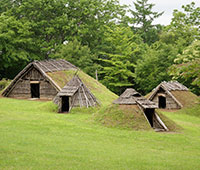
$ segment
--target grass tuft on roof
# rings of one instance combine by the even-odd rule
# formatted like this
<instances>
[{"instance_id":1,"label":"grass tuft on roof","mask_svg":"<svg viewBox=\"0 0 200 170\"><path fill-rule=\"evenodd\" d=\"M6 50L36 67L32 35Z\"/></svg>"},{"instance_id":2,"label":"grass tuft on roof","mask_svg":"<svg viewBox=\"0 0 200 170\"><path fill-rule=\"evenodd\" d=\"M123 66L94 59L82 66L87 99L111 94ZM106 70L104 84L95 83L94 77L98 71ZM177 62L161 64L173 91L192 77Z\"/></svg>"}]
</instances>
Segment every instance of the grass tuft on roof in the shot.
<instances>
[{"instance_id":1,"label":"grass tuft on roof","mask_svg":"<svg viewBox=\"0 0 200 170\"><path fill-rule=\"evenodd\" d=\"M118 96L112 92L103 85L93 78L82 71L80 71L79 70L78 75L82 81L89 89L95 96L100 103L104 106L111 104L113 101L113 100L117 99ZM63 71L51 72L47 73L48 75L49 76L56 82L59 87L63 88L67 83L68 82L72 79L76 72L76 70L66 70L68 71Z\"/></svg>"},{"instance_id":2,"label":"grass tuft on roof","mask_svg":"<svg viewBox=\"0 0 200 170\"><path fill-rule=\"evenodd\" d=\"M171 91L172 95L182 104L184 108L192 107L194 105L199 103L200 101L198 96L197 96L193 93L189 91Z\"/></svg>"}]
</instances>

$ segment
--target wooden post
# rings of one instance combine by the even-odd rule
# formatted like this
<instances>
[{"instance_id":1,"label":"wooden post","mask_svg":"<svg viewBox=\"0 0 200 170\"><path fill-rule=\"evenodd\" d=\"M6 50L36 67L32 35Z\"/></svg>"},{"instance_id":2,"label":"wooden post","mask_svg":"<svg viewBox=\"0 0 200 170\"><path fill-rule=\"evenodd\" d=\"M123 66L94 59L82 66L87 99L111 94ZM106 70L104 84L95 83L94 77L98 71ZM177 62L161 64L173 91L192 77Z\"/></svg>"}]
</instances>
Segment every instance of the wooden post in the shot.
<instances>
[{"instance_id":1,"label":"wooden post","mask_svg":"<svg viewBox=\"0 0 200 170\"><path fill-rule=\"evenodd\" d=\"M98 82L98 73L97 69L95 73L96 75L96 79Z\"/></svg>"}]
</instances>

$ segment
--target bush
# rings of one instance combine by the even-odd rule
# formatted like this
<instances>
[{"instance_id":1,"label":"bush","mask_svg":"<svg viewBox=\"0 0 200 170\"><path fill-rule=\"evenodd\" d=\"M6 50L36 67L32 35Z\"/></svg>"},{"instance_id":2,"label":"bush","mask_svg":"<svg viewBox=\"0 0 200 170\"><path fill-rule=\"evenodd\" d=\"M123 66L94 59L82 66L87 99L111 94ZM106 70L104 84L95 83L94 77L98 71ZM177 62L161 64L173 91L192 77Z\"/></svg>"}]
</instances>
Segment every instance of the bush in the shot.
<instances>
[{"instance_id":1,"label":"bush","mask_svg":"<svg viewBox=\"0 0 200 170\"><path fill-rule=\"evenodd\" d=\"M3 78L0 82L0 91L1 91L9 85L10 82L11 81Z\"/></svg>"}]
</instances>

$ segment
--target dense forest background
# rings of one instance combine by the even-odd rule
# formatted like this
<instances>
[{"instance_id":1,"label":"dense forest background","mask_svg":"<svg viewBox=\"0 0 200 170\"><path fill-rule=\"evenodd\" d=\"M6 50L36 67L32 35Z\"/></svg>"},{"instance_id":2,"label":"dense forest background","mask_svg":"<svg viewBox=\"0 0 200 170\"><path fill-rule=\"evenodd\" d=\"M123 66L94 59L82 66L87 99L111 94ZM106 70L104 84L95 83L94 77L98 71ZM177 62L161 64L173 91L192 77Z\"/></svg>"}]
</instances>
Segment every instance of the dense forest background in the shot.
<instances>
[{"instance_id":1,"label":"dense forest background","mask_svg":"<svg viewBox=\"0 0 200 170\"><path fill-rule=\"evenodd\" d=\"M182 7L183 11L174 10L172 19L170 24L166 26L154 24L154 20L162 15L163 11L154 12L152 9L154 5L145 0L137 0L133 2L134 10L129 7L120 5L118 0L15 0L0 0L0 80L4 78L9 79L13 79L19 71L23 69L26 64L34 60L40 60L56 58L63 58L77 66L90 75L94 77L96 72L98 73L98 79L112 91L119 94L127 87L132 87L144 94L148 93L162 81L168 81L174 79L184 84L197 94L200 95L200 7L196 7L194 2Z\"/></svg>"}]
</instances>

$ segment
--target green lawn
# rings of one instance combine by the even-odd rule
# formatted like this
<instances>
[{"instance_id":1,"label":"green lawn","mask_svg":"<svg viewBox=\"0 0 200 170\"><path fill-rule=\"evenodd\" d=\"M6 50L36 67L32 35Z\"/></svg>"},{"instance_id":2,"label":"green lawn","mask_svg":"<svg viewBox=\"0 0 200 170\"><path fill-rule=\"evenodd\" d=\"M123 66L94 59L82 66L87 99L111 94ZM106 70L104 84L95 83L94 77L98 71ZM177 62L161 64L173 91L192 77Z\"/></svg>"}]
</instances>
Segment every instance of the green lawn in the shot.
<instances>
[{"instance_id":1,"label":"green lawn","mask_svg":"<svg viewBox=\"0 0 200 170\"><path fill-rule=\"evenodd\" d=\"M191 116L184 114L169 112L165 112L164 115L170 118L183 128L182 133L158 133L151 131L139 131L127 130L116 128L107 128L99 124L95 124L92 120L92 113L96 109L84 110L83 113L80 109L76 109L70 114L58 114L54 111L54 106L49 102L30 101L0 98L0 169L78 169L107 169L121 169L126 170L131 169L163 169L181 169L195 170L200 168L200 117Z\"/></svg>"}]
</instances>

